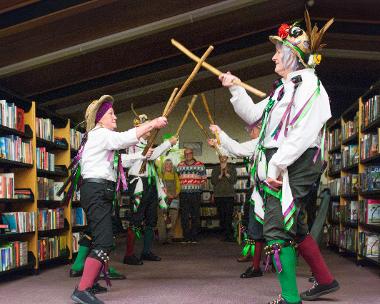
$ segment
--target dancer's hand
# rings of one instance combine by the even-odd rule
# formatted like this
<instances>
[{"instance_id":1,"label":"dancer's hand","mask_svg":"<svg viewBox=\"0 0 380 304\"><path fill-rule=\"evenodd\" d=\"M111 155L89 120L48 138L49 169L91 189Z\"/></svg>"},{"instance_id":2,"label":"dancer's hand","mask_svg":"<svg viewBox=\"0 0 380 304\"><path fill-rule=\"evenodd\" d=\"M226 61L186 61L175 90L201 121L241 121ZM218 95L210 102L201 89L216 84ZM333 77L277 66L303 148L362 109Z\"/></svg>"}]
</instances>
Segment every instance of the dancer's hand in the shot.
<instances>
[{"instance_id":1,"label":"dancer's hand","mask_svg":"<svg viewBox=\"0 0 380 304\"><path fill-rule=\"evenodd\" d=\"M163 128L167 126L168 122L166 117L159 117L152 120L152 123L154 128L159 129Z\"/></svg>"},{"instance_id":2,"label":"dancer's hand","mask_svg":"<svg viewBox=\"0 0 380 304\"><path fill-rule=\"evenodd\" d=\"M225 73L224 73L219 76L219 80L221 81L223 86L226 87L230 87L234 85L235 85L234 81L237 82L241 82L240 79L233 75L229 72Z\"/></svg>"},{"instance_id":3,"label":"dancer's hand","mask_svg":"<svg viewBox=\"0 0 380 304\"><path fill-rule=\"evenodd\" d=\"M208 139L208 144L212 147L216 147L217 145L217 140L215 139Z\"/></svg>"},{"instance_id":4,"label":"dancer's hand","mask_svg":"<svg viewBox=\"0 0 380 304\"><path fill-rule=\"evenodd\" d=\"M210 124L210 127L209 128L213 134L220 133L221 130L219 126L218 125Z\"/></svg>"},{"instance_id":5,"label":"dancer's hand","mask_svg":"<svg viewBox=\"0 0 380 304\"><path fill-rule=\"evenodd\" d=\"M170 138L169 141L171 145L172 146L173 146L178 142L178 138L174 136Z\"/></svg>"},{"instance_id":6,"label":"dancer's hand","mask_svg":"<svg viewBox=\"0 0 380 304\"><path fill-rule=\"evenodd\" d=\"M265 182L268 186L274 190L278 191L282 187L282 183L283 184L281 180L277 179L267 178Z\"/></svg>"}]
</instances>

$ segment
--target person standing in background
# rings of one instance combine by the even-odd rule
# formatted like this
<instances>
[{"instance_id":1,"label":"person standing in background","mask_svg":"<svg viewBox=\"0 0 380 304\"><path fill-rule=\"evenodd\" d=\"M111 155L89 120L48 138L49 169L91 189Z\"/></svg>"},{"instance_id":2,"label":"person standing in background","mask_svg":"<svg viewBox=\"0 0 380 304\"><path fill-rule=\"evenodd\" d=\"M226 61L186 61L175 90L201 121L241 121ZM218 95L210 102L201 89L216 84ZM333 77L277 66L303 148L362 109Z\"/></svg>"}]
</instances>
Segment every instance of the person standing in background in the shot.
<instances>
[{"instance_id":1,"label":"person standing in background","mask_svg":"<svg viewBox=\"0 0 380 304\"><path fill-rule=\"evenodd\" d=\"M200 226L200 210L201 194L203 186L207 180L206 170L203 163L194 159L192 149L186 148L184 152L185 161L180 162L177 167L181 186L180 200L181 216L181 221L184 237L184 242L191 243L197 243L197 237ZM189 218L191 215L191 230L189 226Z\"/></svg>"},{"instance_id":2,"label":"person standing in background","mask_svg":"<svg viewBox=\"0 0 380 304\"><path fill-rule=\"evenodd\" d=\"M165 186L166 191L168 199L167 203L168 205L168 209L161 212L162 216L161 221L163 222L159 230L159 234L161 234L160 239L164 241L164 243L171 243L174 236L174 231L178 216L179 204L179 196L181 188L178 174L175 168L171 159L166 159L163 165L162 170L162 180Z\"/></svg>"},{"instance_id":3,"label":"person standing in background","mask_svg":"<svg viewBox=\"0 0 380 304\"><path fill-rule=\"evenodd\" d=\"M219 156L220 166L218 166L212 170L211 182L213 186L214 192L214 199L217 206L219 216L220 220L220 225L222 229L224 236L224 241L234 242L233 233L232 222L234 206L235 196L235 191L234 186L237 180L236 168L228 163L228 156Z\"/></svg>"}]
</instances>

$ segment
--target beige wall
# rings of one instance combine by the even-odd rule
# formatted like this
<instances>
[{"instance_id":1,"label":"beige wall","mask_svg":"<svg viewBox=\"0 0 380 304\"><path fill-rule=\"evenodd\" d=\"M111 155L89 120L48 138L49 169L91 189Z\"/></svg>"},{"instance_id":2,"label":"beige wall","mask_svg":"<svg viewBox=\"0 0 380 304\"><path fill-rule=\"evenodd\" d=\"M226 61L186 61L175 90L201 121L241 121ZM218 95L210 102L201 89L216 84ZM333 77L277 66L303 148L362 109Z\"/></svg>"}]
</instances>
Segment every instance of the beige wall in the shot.
<instances>
[{"instance_id":1,"label":"beige wall","mask_svg":"<svg viewBox=\"0 0 380 304\"><path fill-rule=\"evenodd\" d=\"M244 128L245 124L235 113L229 100L230 96L228 89L224 88L205 92L206 97L212 114L216 123L228 134L233 138L243 142L250 139ZM203 134L199 129L192 117L189 118L180 134L180 142L197 142L201 141L203 143L202 152L202 156L196 158L206 163L216 163L218 160L215 151L209 147ZM170 133L174 134L187 108L187 104L190 102L191 96L188 96L180 100L173 113L169 116L169 123L168 127L161 131L160 134ZM247 82L265 92L269 92L273 81L277 77L274 75L271 75ZM150 106L136 109L139 114L143 113L147 114L149 118L157 117L161 114L164 107L164 102ZM118 114L118 130L125 130L132 127L133 113L130 111ZM199 96L194 108L197 115L202 124L208 128L208 120ZM254 97L256 103L259 100Z\"/></svg>"}]
</instances>

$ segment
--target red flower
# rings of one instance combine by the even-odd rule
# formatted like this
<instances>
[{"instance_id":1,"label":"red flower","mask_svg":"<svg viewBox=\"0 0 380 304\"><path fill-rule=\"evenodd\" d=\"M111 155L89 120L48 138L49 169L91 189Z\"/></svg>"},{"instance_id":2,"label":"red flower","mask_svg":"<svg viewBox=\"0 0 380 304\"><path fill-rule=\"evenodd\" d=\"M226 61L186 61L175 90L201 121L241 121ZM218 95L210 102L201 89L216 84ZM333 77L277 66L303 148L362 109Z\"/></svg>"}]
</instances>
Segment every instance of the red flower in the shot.
<instances>
[{"instance_id":1,"label":"red flower","mask_svg":"<svg viewBox=\"0 0 380 304\"><path fill-rule=\"evenodd\" d=\"M278 30L278 36L283 39L287 37L289 35L289 31L290 27L288 24L281 24L280 28Z\"/></svg>"}]
</instances>

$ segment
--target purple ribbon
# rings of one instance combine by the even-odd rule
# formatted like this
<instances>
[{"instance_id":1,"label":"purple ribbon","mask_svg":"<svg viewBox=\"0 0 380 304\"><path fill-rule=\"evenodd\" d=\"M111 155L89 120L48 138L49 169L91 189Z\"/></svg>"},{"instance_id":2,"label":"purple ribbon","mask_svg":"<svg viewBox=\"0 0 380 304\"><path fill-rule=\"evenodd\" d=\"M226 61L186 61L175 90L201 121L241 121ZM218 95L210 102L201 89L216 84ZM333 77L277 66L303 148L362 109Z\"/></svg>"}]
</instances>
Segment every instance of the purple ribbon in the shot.
<instances>
[{"instance_id":1,"label":"purple ribbon","mask_svg":"<svg viewBox=\"0 0 380 304\"><path fill-rule=\"evenodd\" d=\"M265 272L267 272L269 268L270 259L270 255L267 255L265 266Z\"/></svg>"},{"instance_id":2,"label":"purple ribbon","mask_svg":"<svg viewBox=\"0 0 380 304\"><path fill-rule=\"evenodd\" d=\"M108 274L108 263L104 263L106 264L103 264L102 271L104 275L104 279L106 282L107 286L111 287L112 286L111 281Z\"/></svg>"},{"instance_id":3,"label":"purple ribbon","mask_svg":"<svg viewBox=\"0 0 380 304\"><path fill-rule=\"evenodd\" d=\"M274 258L276 265L276 266L278 273L281 273L282 271L282 266L279 255L279 249L276 244L275 246L274 244Z\"/></svg>"}]
</instances>

